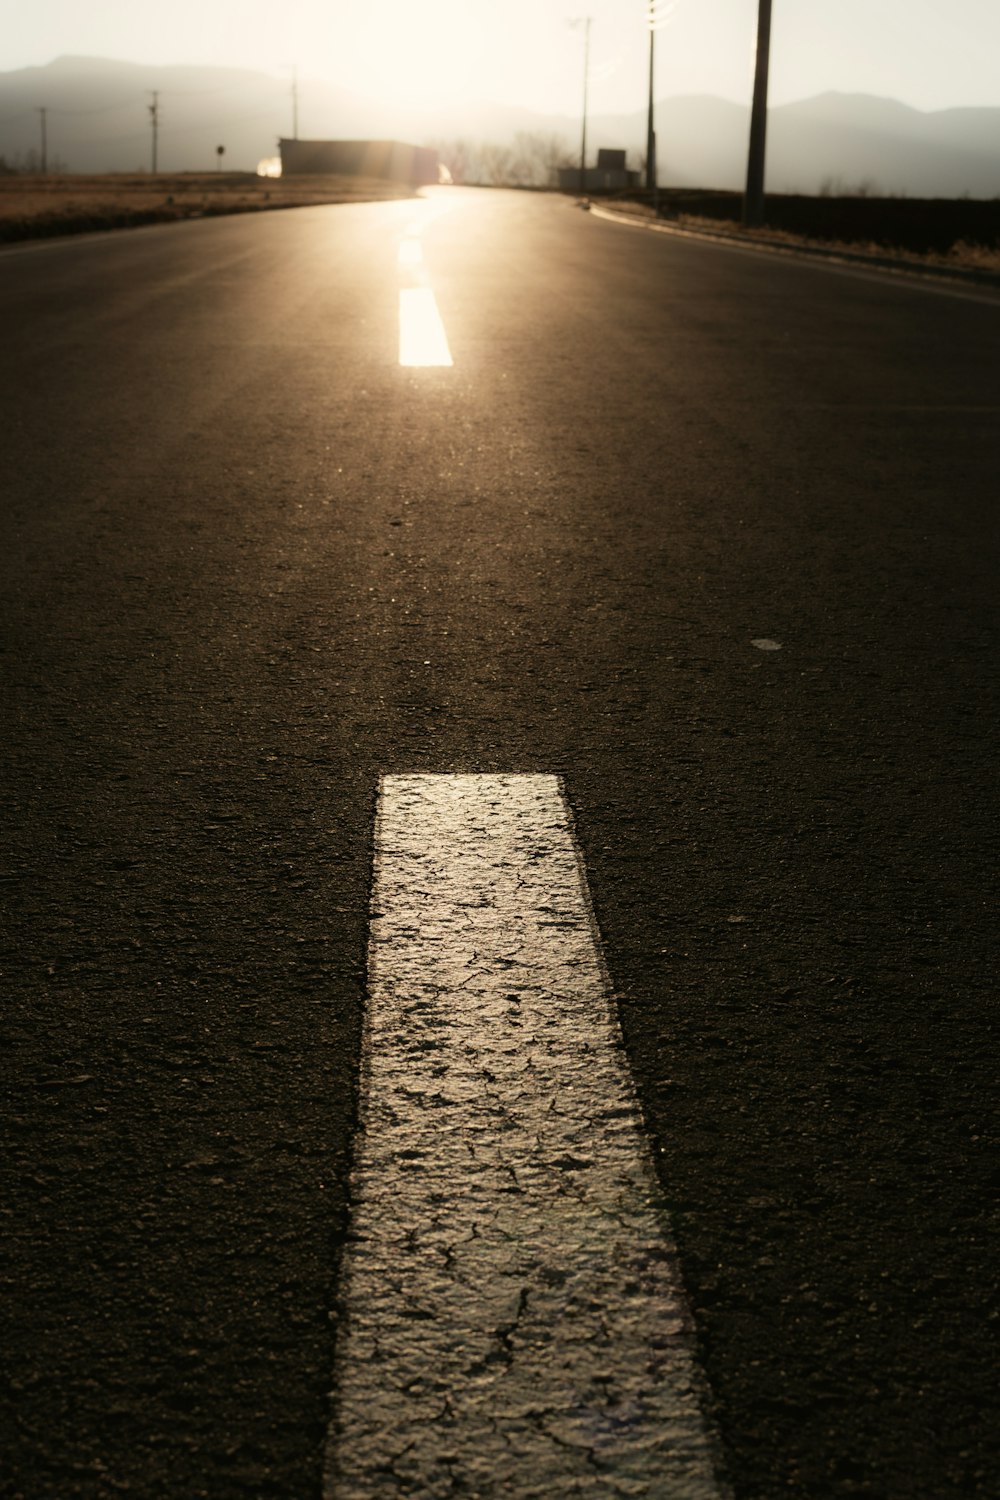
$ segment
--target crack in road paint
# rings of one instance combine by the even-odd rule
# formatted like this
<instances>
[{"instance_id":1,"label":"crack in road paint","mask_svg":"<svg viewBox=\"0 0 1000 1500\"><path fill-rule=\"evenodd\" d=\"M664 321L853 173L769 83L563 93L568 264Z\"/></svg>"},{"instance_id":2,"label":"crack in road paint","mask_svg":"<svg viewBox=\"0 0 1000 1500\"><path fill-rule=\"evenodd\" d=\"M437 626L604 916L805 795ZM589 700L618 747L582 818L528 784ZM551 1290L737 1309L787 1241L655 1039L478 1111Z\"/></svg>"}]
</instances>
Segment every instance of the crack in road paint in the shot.
<instances>
[{"instance_id":1,"label":"crack in road paint","mask_svg":"<svg viewBox=\"0 0 1000 1500\"><path fill-rule=\"evenodd\" d=\"M713 1468L714 1443L700 1409L689 1318L609 990L567 806L555 776L391 776L383 780L377 825L361 1126L356 1145L353 1225L346 1251L325 1495L343 1500L390 1494L538 1497L585 1492L717 1500L724 1492Z\"/></svg>"}]
</instances>

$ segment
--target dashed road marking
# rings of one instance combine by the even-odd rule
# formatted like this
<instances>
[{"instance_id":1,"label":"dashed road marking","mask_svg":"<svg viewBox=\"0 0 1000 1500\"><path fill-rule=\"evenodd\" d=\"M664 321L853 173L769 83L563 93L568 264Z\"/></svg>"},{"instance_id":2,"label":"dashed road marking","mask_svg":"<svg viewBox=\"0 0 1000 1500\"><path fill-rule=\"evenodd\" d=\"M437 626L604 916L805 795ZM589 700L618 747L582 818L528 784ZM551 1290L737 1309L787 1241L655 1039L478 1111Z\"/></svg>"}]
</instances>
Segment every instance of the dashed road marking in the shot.
<instances>
[{"instance_id":1,"label":"dashed road marking","mask_svg":"<svg viewBox=\"0 0 1000 1500\"><path fill-rule=\"evenodd\" d=\"M399 364L405 367L451 367L453 362L446 334L434 294L430 287L403 287L399 294L399 321L400 325Z\"/></svg>"},{"instance_id":2,"label":"dashed road marking","mask_svg":"<svg viewBox=\"0 0 1000 1500\"><path fill-rule=\"evenodd\" d=\"M422 244L419 238L412 235L407 235L401 240L398 253L398 263L400 270L412 272L423 264Z\"/></svg>"},{"instance_id":3,"label":"dashed road marking","mask_svg":"<svg viewBox=\"0 0 1000 1500\"><path fill-rule=\"evenodd\" d=\"M718 1500L725 1492L713 1466L714 1440L702 1413L690 1326L662 1201L621 1042L569 810L558 779L550 775L414 775L383 778L377 816L361 1117L352 1187L352 1222L342 1268L333 1415L324 1488L325 1500L456 1493L521 1500L582 1493Z\"/></svg>"},{"instance_id":4,"label":"dashed road marking","mask_svg":"<svg viewBox=\"0 0 1000 1500\"><path fill-rule=\"evenodd\" d=\"M410 225L400 242L397 259L401 283L399 295L399 365L406 367L452 367L453 361L440 311L426 271L420 234L432 218L441 215L439 208L436 213Z\"/></svg>"}]
</instances>

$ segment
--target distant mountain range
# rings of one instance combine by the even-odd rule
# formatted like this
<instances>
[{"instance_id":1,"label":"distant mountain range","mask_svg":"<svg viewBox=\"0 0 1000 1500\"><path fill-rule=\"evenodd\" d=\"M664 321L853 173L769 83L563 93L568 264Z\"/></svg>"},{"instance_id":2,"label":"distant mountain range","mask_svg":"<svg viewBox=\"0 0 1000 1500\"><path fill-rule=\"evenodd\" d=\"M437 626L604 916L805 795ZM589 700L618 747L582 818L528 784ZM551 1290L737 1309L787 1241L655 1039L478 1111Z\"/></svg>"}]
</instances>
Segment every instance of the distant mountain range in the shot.
<instances>
[{"instance_id":1,"label":"distant mountain range","mask_svg":"<svg viewBox=\"0 0 1000 1500\"><path fill-rule=\"evenodd\" d=\"M257 72L188 66L155 67L96 58L63 57L46 66L0 73L0 157L22 166L39 155L44 107L49 163L74 172L145 169L151 163L150 103L157 90L159 115L158 163L161 170L208 170L218 163L216 147L225 145L224 166L254 170L259 160L275 154L278 136L292 134L291 84ZM772 192L846 191L864 184L870 192L927 196L1000 197L1000 108L959 108L925 114L896 101L864 95L829 93L770 110L767 185ZM580 120L489 103L421 110L383 105L333 85L302 79L299 92L299 133L306 138L400 138L423 144L456 139L507 146L518 131L563 137L571 158L578 148ZM664 184L735 189L743 184L749 111L744 107L712 96L684 96L660 100L656 116L660 181ZM590 146L626 147L636 165L645 145L645 107L628 116L595 116L587 123Z\"/></svg>"}]
</instances>

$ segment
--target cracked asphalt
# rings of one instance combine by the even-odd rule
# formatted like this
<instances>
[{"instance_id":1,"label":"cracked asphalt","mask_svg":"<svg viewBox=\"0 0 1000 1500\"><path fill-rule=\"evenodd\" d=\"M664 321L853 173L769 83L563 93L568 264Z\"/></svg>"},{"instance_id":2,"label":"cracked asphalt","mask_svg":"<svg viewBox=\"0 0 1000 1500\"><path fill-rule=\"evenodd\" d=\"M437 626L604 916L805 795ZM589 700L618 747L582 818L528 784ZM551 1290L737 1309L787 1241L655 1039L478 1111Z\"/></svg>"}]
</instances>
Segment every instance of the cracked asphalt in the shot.
<instances>
[{"instance_id":1,"label":"cracked asphalt","mask_svg":"<svg viewBox=\"0 0 1000 1500\"><path fill-rule=\"evenodd\" d=\"M988 294L967 296L618 228L548 196L456 190L421 238L455 368L402 371L397 365L397 250L414 208L405 203L323 208L122 232L0 252L5 434L0 450L4 764L3 1110L4 1452L0 1494L11 1499L321 1496L362 1041L377 782L387 773L519 771L563 776L634 1078L668 1207L727 1474L738 1499L992 1496L996 1473L995 1107L998 303Z\"/></svg>"},{"instance_id":2,"label":"cracked asphalt","mask_svg":"<svg viewBox=\"0 0 1000 1500\"><path fill-rule=\"evenodd\" d=\"M351 1227L341 1268L330 1495L350 1500L385 1494L516 1496L678 1494L693 1500L720 1500L715 1447L698 1408L703 1380L692 1356L690 1323L652 1161L616 1026L567 810L555 776L391 777L383 784L376 826L369 993L363 1064L364 1100L351 1197Z\"/></svg>"}]
</instances>

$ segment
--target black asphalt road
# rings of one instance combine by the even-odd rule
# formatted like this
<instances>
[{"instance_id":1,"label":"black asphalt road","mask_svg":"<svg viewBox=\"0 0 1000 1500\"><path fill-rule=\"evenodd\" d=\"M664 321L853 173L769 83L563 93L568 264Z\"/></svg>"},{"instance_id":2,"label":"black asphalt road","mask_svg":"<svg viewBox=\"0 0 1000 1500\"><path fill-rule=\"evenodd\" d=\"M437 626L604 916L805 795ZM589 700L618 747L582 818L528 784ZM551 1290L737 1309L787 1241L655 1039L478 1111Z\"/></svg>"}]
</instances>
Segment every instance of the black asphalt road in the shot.
<instances>
[{"instance_id":1,"label":"black asphalt road","mask_svg":"<svg viewBox=\"0 0 1000 1500\"><path fill-rule=\"evenodd\" d=\"M1000 301L623 229L546 196L451 191L422 242L456 365L407 371L397 366L397 248L413 203L288 211L21 247L0 253L4 822L5 1304L4 1497L318 1498L363 1001L373 810L379 773L406 770L556 770L566 778L638 1083L661 1166L736 1497L993 1496L998 1468L990 1193L998 830L996 784Z\"/></svg>"}]
</instances>

